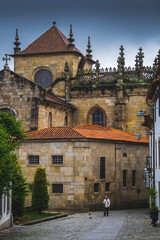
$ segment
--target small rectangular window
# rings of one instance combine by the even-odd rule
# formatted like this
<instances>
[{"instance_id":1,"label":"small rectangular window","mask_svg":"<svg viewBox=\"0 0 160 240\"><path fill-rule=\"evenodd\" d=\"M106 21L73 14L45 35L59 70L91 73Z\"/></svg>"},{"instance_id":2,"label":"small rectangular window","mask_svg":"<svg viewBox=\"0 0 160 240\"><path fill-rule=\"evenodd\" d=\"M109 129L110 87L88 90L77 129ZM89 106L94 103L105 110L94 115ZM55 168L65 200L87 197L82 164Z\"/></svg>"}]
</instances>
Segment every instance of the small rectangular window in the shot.
<instances>
[{"instance_id":1,"label":"small rectangular window","mask_svg":"<svg viewBox=\"0 0 160 240\"><path fill-rule=\"evenodd\" d=\"M52 192L55 193L63 193L63 184L52 184Z\"/></svg>"},{"instance_id":2,"label":"small rectangular window","mask_svg":"<svg viewBox=\"0 0 160 240\"><path fill-rule=\"evenodd\" d=\"M127 174L127 170L123 170L123 187L126 187L126 182Z\"/></svg>"},{"instance_id":3,"label":"small rectangular window","mask_svg":"<svg viewBox=\"0 0 160 240\"><path fill-rule=\"evenodd\" d=\"M63 155L53 155L52 158L52 164L63 164Z\"/></svg>"},{"instance_id":4,"label":"small rectangular window","mask_svg":"<svg viewBox=\"0 0 160 240\"><path fill-rule=\"evenodd\" d=\"M94 192L99 192L99 183L94 183Z\"/></svg>"},{"instance_id":5,"label":"small rectangular window","mask_svg":"<svg viewBox=\"0 0 160 240\"><path fill-rule=\"evenodd\" d=\"M105 189L106 193L108 191L110 191L110 182L106 182Z\"/></svg>"},{"instance_id":6,"label":"small rectangular window","mask_svg":"<svg viewBox=\"0 0 160 240\"><path fill-rule=\"evenodd\" d=\"M133 170L132 173L132 186L135 186L136 178L136 170Z\"/></svg>"},{"instance_id":7,"label":"small rectangular window","mask_svg":"<svg viewBox=\"0 0 160 240\"><path fill-rule=\"evenodd\" d=\"M100 157L100 179L105 179L105 157Z\"/></svg>"},{"instance_id":8,"label":"small rectangular window","mask_svg":"<svg viewBox=\"0 0 160 240\"><path fill-rule=\"evenodd\" d=\"M123 157L127 157L127 153L123 153Z\"/></svg>"},{"instance_id":9,"label":"small rectangular window","mask_svg":"<svg viewBox=\"0 0 160 240\"><path fill-rule=\"evenodd\" d=\"M34 165L38 165L39 163L39 156L37 155L29 155L28 158L28 163Z\"/></svg>"}]
</instances>

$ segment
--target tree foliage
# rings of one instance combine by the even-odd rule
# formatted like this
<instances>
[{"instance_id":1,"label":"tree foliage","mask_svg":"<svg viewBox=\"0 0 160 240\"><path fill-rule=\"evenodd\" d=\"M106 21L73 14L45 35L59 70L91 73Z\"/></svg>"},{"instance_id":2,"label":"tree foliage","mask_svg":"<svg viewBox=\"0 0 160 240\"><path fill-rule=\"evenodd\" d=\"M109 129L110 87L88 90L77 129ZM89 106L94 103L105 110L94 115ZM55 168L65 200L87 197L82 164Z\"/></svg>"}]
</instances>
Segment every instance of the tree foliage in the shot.
<instances>
[{"instance_id":1,"label":"tree foliage","mask_svg":"<svg viewBox=\"0 0 160 240\"><path fill-rule=\"evenodd\" d=\"M24 211L24 207L25 197L27 193L27 186L26 181L22 173L20 165L17 162L17 157L15 153L16 148L24 137L24 133L21 127L21 125L20 121L17 121L15 116L11 116L11 115L5 112L0 112L0 196L4 193L8 192L8 190L12 189L12 205L13 215L18 217L23 216Z\"/></svg>"},{"instance_id":2,"label":"tree foliage","mask_svg":"<svg viewBox=\"0 0 160 240\"><path fill-rule=\"evenodd\" d=\"M46 173L45 168L41 167L38 167L36 170L34 178L33 186L32 199L32 207L33 211L40 213L48 208L49 197L48 190L48 185L46 177Z\"/></svg>"},{"instance_id":3,"label":"tree foliage","mask_svg":"<svg viewBox=\"0 0 160 240\"><path fill-rule=\"evenodd\" d=\"M20 121L17 121L15 117L10 115L9 114L4 112L0 112L0 196L5 191L11 189L11 181L12 183L15 167L15 161L16 157L14 152L16 148L19 144L22 139L23 139L24 133L22 129L21 130L21 125Z\"/></svg>"}]
</instances>

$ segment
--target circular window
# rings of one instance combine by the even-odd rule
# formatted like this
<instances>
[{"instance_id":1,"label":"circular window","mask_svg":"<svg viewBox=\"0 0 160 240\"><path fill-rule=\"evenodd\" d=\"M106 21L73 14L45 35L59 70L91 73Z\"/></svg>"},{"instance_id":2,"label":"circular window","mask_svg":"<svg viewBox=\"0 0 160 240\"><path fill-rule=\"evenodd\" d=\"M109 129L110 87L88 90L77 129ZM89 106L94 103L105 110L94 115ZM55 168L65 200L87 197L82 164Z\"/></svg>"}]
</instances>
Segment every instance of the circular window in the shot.
<instances>
[{"instance_id":1,"label":"circular window","mask_svg":"<svg viewBox=\"0 0 160 240\"><path fill-rule=\"evenodd\" d=\"M45 69L42 69L38 70L35 74L34 78L34 82L44 88L48 88L52 83L52 81L53 77L51 72L49 70Z\"/></svg>"}]
</instances>

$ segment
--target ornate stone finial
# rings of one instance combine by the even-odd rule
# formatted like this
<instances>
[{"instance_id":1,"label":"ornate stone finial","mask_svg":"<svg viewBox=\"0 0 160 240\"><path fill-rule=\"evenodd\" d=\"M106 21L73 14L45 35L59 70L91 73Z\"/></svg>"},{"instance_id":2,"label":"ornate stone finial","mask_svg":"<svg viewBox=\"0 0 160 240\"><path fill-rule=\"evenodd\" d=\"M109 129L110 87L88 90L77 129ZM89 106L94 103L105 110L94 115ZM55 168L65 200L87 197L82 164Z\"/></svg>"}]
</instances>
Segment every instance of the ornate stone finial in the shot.
<instances>
[{"instance_id":1,"label":"ornate stone finial","mask_svg":"<svg viewBox=\"0 0 160 240\"><path fill-rule=\"evenodd\" d=\"M71 46L74 46L73 41L74 43L74 40L72 30L72 24L70 24L70 32L69 36L70 36L68 39L70 43Z\"/></svg>"},{"instance_id":2,"label":"ornate stone finial","mask_svg":"<svg viewBox=\"0 0 160 240\"><path fill-rule=\"evenodd\" d=\"M143 50L140 46L138 55L139 59L139 66L140 70L143 70L143 63L144 53L141 51Z\"/></svg>"},{"instance_id":3,"label":"ornate stone finial","mask_svg":"<svg viewBox=\"0 0 160 240\"><path fill-rule=\"evenodd\" d=\"M137 72L139 69L139 58L137 54L136 56L135 63L135 68Z\"/></svg>"},{"instance_id":4,"label":"ornate stone finial","mask_svg":"<svg viewBox=\"0 0 160 240\"><path fill-rule=\"evenodd\" d=\"M53 21L53 25L55 26L56 25L56 21Z\"/></svg>"},{"instance_id":5,"label":"ornate stone finial","mask_svg":"<svg viewBox=\"0 0 160 240\"><path fill-rule=\"evenodd\" d=\"M96 65L95 63L96 68L96 72L99 72L100 68L100 65L99 60L96 60Z\"/></svg>"},{"instance_id":6,"label":"ornate stone finial","mask_svg":"<svg viewBox=\"0 0 160 240\"><path fill-rule=\"evenodd\" d=\"M14 48L14 52L15 54L19 52L20 52L20 47L18 46L22 43L19 42L18 29L16 29L16 34L15 38L16 42L15 40L14 45L17 47Z\"/></svg>"},{"instance_id":7,"label":"ornate stone finial","mask_svg":"<svg viewBox=\"0 0 160 240\"><path fill-rule=\"evenodd\" d=\"M91 59L92 58L91 51L92 53L90 41L90 36L88 36L88 43L86 51L87 52L86 57Z\"/></svg>"},{"instance_id":8,"label":"ornate stone finial","mask_svg":"<svg viewBox=\"0 0 160 240\"><path fill-rule=\"evenodd\" d=\"M120 51L119 56L117 60L118 65L118 69L119 77L123 77L125 63L124 54L123 50L124 52L124 48L121 44L120 49Z\"/></svg>"},{"instance_id":9,"label":"ornate stone finial","mask_svg":"<svg viewBox=\"0 0 160 240\"><path fill-rule=\"evenodd\" d=\"M65 63L65 68L64 69L65 73L68 73L69 72L69 68L67 60Z\"/></svg>"},{"instance_id":10,"label":"ornate stone finial","mask_svg":"<svg viewBox=\"0 0 160 240\"><path fill-rule=\"evenodd\" d=\"M9 61L11 60L9 56L8 58L8 54L5 54L5 58L4 56L2 59L4 62L5 60L4 69L9 69L8 62Z\"/></svg>"}]
</instances>

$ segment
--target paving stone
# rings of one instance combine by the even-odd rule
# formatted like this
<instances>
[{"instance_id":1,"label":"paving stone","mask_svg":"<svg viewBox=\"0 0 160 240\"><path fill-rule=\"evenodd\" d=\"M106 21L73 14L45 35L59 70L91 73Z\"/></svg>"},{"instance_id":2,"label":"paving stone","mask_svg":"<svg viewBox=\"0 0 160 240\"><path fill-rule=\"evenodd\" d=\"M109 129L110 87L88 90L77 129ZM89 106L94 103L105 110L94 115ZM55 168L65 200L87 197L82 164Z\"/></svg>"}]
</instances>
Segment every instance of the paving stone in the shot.
<instances>
[{"instance_id":1,"label":"paving stone","mask_svg":"<svg viewBox=\"0 0 160 240\"><path fill-rule=\"evenodd\" d=\"M68 217L41 223L29 226L20 226L14 225L12 228L4 230L0 232L0 240L66 240L128 240L160 240L160 226L158 223L158 227L152 227L150 218L148 210L144 209L138 210L133 210L111 211L109 217L104 217L102 212L81 213L77 214L69 215Z\"/></svg>"}]
</instances>

